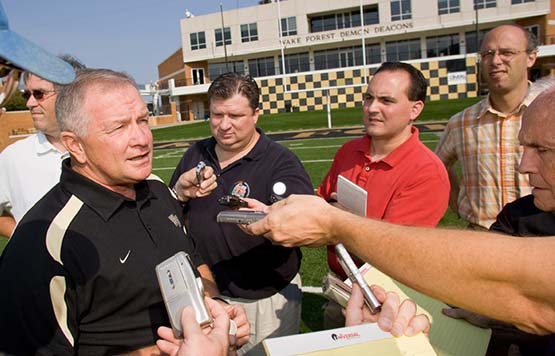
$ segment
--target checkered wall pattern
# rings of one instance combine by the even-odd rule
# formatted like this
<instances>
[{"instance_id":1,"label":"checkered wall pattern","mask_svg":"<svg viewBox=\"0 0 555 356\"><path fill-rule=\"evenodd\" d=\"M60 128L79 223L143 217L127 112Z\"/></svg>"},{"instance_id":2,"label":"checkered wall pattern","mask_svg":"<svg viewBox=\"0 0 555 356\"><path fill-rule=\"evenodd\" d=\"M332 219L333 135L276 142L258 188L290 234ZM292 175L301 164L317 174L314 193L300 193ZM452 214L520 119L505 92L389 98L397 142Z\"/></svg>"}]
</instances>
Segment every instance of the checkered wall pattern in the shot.
<instances>
[{"instance_id":1,"label":"checkered wall pattern","mask_svg":"<svg viewBox=\"0 0 555 356\"><path fill-rule=\"evenodd\" d=\"M366 89L363 78L363 69L343 69L325 72L304 73L288 76L286 80L289 87L285 93L282 76L258 80L261 91L261 102L263 114L272 114L292 111L301 112L305 111L322 110L326 109L326 91L317 89L346 86L342 88L330 89L330 101L332 109L341 108L348 108L363 105L363 94ZM466 57L464 61L462 71L466 70L467 83L463 84L449 85L448 80L449 66L447 60L435 60L411 64L420 70L428 81L427 101L431 101L472 97L477 97L476 74L476 57ZM378 66L368 67L370 75L374 74Z\"/></svg>"}]
</instances>

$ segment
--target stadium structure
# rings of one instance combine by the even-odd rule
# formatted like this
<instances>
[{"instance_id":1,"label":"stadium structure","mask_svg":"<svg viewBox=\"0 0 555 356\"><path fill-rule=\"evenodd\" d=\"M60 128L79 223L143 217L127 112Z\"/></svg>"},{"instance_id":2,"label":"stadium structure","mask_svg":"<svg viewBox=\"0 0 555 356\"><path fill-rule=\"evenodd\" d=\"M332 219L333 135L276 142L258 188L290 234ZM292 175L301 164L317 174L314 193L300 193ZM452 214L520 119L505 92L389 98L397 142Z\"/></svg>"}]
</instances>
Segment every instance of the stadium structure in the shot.
<instances>
[{"instance_id":1,"label":"stadium structure","mask_svg":"<svg viewBox=\"0 0 555 356\"><path fill-rule=\"evenodd\" d=\"M555 0L285 0L277 2L260 1L256 6L233 9L216 8L212 14L193 16L188 10L180 23L182 47L158 65L159 80L149 88L159 96L163 104L176 103L179 120L206 119L208 114L207 90L211 81L220 74L229 71L248 73L256 79L261 89L261 111L265 114L293 111L307 111L358 106L362 104L362 97L367 81L383 61L406 61L422 71L429 82L428 99L433 101L477 96L480 90L477 49L485 32L500 24L515 23L523 26L539 38L540 44L537 62L531 71L531 78L547 75L555 75Z\"/></svg>"}]
</instances>

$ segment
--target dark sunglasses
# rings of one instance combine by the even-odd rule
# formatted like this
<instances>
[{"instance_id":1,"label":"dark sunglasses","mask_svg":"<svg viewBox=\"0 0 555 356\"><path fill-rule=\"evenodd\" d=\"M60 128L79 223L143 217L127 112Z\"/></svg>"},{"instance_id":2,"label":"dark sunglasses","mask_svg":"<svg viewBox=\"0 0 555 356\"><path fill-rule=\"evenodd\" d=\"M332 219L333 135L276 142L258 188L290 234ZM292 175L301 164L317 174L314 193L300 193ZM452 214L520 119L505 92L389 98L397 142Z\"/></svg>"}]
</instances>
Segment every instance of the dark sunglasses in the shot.
<instances>
[{"instance_id":1,"label":"dark sunglasses","mask_svg":"<svg viewBox=\"0 0 555 356\"><path fill-rule=\"evenodd\" d=\"M44 99L46 94L49 93L53 93L57 91L55 90L35 90L29 91L25 90L22 94L22 95L26 102L32 95L37 101L43 100Z\"/></svg>"}]
</instances>

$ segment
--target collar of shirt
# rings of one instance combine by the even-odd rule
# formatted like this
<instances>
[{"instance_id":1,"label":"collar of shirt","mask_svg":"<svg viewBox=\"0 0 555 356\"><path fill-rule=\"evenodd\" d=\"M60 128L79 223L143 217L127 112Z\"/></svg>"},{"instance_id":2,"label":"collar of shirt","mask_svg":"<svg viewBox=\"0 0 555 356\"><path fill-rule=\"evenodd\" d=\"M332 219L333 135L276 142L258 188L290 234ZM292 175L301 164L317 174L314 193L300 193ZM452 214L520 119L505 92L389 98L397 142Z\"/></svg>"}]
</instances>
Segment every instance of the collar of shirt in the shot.
<instances>
[{"instance_id":1,"label":"collar of shirt","mask_svg":"<svg viewBox=\"0 0 555 356\"><path fill-rule=\"evenodd\" d=\"M56 147L49 142L46 136L42 131L38 131L36 135L35 148L36 152L39 154L44 154L49 152L52 151L59 153L61 155L60 159L64 159L69 157L69 153L67 152L63 152L59 151Z\"/></svg>"},{"instance_id":2,"label":"collar of shirt","mask_svg":"<svg viewBox=\"0 0 555 356\"><path fill-rule=\"evenodd\" d=\"M524 108L528 106L538 94L533 88L532 82L528 81L528 89L527 93L521 102L513 112L506 114L500 112L493 108L491 104L491 98L489 93L485 100L481 101L479 115L476 116L477 120L481 118L488 112L501 118L506 118L514 115L520 112Z\"/></svg>"},{"instance_id":3,"label":"collar of shirt","mask_svg":"<svg viewBox=\"0 0 555 356\"><path fill-rule=\"evenodd\" d=\"M412 125L411 130L411 135L408 139L382 159L378 161L371 163L373 164L381 162L393 167L405 160L407 156L412 150L412 148L417 141L418 141L419 133L418 129ZM362 139L358 141L358 145L355 149L360 152L370 157L369 152L371 141L371 137L365 135Z\"/></svg>"},{"instance_id":4,"label":"collar of shirt","mask_svg":"<svg viewBox=\"0 0 555 356\"><path fill-rule=\"evenodd\" d=\"M131 200L102 186L82 175L74 171L71 167L71 159L65 159L62 163L61 181L64 188L77 197L92 210L94 211L107 222L119 208L125 203L135 203L140 207L153 197L151 193L146 180L135 185L136 195L136 201Z\"/></svg>"}]
</instances>

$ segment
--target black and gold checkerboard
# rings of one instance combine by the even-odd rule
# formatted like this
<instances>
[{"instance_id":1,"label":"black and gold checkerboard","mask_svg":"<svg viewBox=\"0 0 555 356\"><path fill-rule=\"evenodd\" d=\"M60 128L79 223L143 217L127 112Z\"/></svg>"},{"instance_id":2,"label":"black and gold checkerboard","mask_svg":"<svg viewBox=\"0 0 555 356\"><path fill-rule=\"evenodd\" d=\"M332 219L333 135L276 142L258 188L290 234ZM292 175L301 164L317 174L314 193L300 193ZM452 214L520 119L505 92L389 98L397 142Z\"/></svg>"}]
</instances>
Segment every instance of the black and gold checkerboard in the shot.
<instances>
[{"instance_id":1,"label":"black and gold checkerboard","mask_svg":"<svg viewBox=\"0 0 555 356\"><path fill-rule=\"evenodd\" d=\"M303 73L286 76L287 91L285 90L282 77L276 77L258 80L261 91L261 106L264 114L273 114L281 112L322 110L326 108L326 92L320 88L329 88L331 109L361 106L363 101L363 94L365 90L363 69L338 69L325 72ZM467 84L448 85L448 74L453 62L452 60L434 60L412 63L416 68L420 70L429 83L427 99L431 101L472 97L477 96L476 79L476 57L471 56L457 60L458 70L466 70ZM376 71L379 65L367 67L371 75Z\"/></svg>"}]
</instances>

